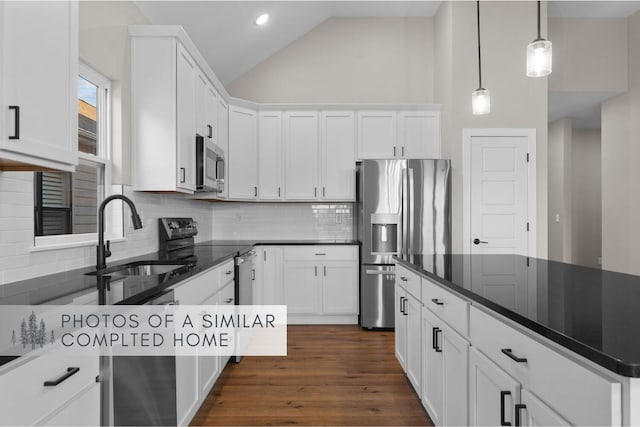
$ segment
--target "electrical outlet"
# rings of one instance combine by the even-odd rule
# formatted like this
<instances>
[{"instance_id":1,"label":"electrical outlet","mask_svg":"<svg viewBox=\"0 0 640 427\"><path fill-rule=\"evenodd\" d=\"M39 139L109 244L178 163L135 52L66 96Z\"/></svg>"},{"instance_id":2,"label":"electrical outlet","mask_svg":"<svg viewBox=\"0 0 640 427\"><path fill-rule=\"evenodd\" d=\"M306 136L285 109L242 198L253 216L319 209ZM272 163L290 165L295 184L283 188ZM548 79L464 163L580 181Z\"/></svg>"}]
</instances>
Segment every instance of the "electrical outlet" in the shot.
<instances>
[{"instance_id":1,"label":"electrical outlet","mask_svg":"<svg viewBox=\"0 0 640 427\"><path fill-rule=\"evenodd\" d=\"M560 214L556 214L555 217L555 222L558 223L560 222Z\"/></svg>"},{"instance_id":2,"label":"electrical outlet","mask_svg":"<svg viewBox=\"0 0 640 427\"><path fill-rule=\"evenodd\" d=\"M342 216L343 215L337 214L335 216L335 223L338 224L342 224Z\"/></svg>"}]
</instances>

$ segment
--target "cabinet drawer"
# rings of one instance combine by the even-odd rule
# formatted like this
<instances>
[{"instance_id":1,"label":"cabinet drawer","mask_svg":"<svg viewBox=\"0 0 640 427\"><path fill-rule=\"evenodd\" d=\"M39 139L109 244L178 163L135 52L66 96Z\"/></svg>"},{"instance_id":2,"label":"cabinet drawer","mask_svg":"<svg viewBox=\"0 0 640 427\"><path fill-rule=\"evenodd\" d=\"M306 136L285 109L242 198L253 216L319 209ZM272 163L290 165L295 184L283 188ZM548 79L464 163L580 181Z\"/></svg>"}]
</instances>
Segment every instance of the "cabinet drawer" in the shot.
<instances>
[{"instance_id":1,"label":"cabinet drawer","mask_svg":"<svg viewBox=\"0 0 640 427\"><path fill-rule=\"evenodd\" d=\"M73 352L53 349L25 362L21 365L0 374L0 425L33 425L44 417L61 407L89 385L95 382L96 377L99 373L99 359L97 355L74 355ZM55 386L44 386L45 381L57 380L68 372L68 368L80 368L77 372Z\"/></svg>"},{"instance_id":2,"label":"cabinet drawer","mask_svg":"<svg viewBox=\"0 0 640 427\"><path fill-rule=\"evenodd\" d=\"M421 300L421 291L420 276L401 266L397 264L395 273L396 275L396 285L399 285L403 288L409 293L419 300Z\"/></svg>"},{"instance_id":3,"label":"cabinet drawer","mask_svg":"<svg viewBox=\"0 0 640 427\"><path fill-rule=\"evenodd\" d=\"M219 272L219 284L220 288L224 287L228 283L234 280L235 276L235 267L234 263L236 262L232 259L223 264L217 268Z\"/></svg>"},{"instance_id":4,"label":"cabinet drawer","mask_svg":"<svg viewBox=\"0 0 640 427\"><path fill-rule=\"evenodd\" d=\"M472 306L470 312L471 337L472 345L476 347L522 384L523 388L529 389L548 405L558 411L561 416L574 425L621 425L621 384L589 369L570 359L492 316ZM510 349L515 357L526 358L526 362L517 362L503 353L502 349Z\"/></svg>"},{"instance_id":5,"label":"cabinet drawer","mask_svg":"<svg viewBox=\"0 0 640 427\"><path fill-rule=\"evenodd\" d=\"M425 307L426 307L451 326L459 333L465 337L469 335L469 302L425 278L422 278L421 282L422 292L422 301Z\"/></svg>"},{"instance_id":6,"label":"cabinet drawer","mask_svg":"<svg viewBox=\"0 0 640 427\"><path fill-rule=\"evenodd\" d=\"M234 284L228 284L220 290L219 296L219 300L218 305L235 305L235 288Z\"/></svg>"},{"instance_id":7,"label":"cabinet drawer","mask_svg":"<svg viewBox=\"0 0 640 427\"><path fill-rule=\"evenodd\" d=\"M190 278L183 282L177 284L175 288L175 297L179 304L184 305L199 305L219 290L219 281L217 268L213 268L203 272L202 272Z\"/></svg>"},{"instance_id":8,"label":"cabinet drawer","mask_svg":"<svg viewBox=\"0 0 640 427\"><path fill-rule=\"evenodd\" d=\"M287 246L284 250L284 261L291 261L298 260L313 261L334 260L346 261L351 260L358 260L358 247L349 245L340 246L318 245L313 245L311 246Z\"/></svg>"}]
</instances>

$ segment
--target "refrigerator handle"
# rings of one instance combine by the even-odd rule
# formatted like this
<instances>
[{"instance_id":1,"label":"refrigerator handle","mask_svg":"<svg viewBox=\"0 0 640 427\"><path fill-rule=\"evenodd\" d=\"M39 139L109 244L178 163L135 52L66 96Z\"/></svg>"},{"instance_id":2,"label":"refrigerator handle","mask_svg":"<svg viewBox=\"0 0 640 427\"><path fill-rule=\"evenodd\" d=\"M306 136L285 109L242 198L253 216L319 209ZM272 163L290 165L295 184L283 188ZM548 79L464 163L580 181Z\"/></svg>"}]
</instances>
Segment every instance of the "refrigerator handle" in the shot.
<instances>
[{"instance_id":1,"label":"refrigerator handle","mask_svg":"<svg viewBox=\"0 0 640 427\"><path fill-rule=\"evenodd\" d=\"M399 253L407 253L406 247L408 239L407 240L408 222L408 212L409 208L408 203L408 171L405 167L402 171L402 189L401 193L402 203L402 216L401 220L402 238L399 250Z\"/></svg>"},{"instance_id":2,"label":"refrigerator handle","mask_svg":"<svg viewBox=\"0 0 640 427\"><path fill-rule=\"evenodd\" d=\"M413 241L414 231L414 227L415 219L413 218L415 211L413 196L415 194L414 189L414 172L413 168L407 168L408 182L408 189L409 209L407 214L408 224L408 231L406 243L406 253L410 253L413 248L408 248Z\"/></svg>"}]
</instances>

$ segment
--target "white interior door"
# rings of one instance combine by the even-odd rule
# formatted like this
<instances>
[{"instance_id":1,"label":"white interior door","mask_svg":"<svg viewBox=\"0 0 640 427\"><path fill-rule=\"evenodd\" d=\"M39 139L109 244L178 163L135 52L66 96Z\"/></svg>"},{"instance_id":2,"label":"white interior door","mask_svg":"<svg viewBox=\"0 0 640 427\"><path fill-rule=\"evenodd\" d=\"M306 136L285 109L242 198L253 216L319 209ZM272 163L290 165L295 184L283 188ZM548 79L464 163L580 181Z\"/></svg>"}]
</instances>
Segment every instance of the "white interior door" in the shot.
<instances>
[{"instance_id":1,"label":"white interior door","mask_svg":"<svg viewBox=\"0 0 640 427\"><path fill-rule=\"evenodd\" d=\"M535 176L531 174L532 149L535 144L533 135L525 129L521 130L487 130L465 130L465 196L467 204L466 211L468 228L465 234L465 246L471 254L509 254L532 255L533 232L535 209L535 186Z\"/></svg>"}]
</instances>

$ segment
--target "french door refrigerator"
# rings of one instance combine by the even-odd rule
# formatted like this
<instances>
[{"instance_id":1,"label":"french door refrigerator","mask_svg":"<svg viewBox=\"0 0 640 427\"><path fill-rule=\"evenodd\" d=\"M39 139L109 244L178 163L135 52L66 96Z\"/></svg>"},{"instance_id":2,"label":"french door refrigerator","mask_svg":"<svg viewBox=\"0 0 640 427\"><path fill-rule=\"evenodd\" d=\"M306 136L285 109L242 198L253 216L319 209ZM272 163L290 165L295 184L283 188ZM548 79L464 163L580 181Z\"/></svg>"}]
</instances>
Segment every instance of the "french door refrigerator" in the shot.
<instances>
[{"instance_id":1,"label":"french door refrigerator","mask_svg":"<svg viewBox=\"0 0 640 427\"><path fill-rule=\"evenodd\" d=\"M433 266L439 271L445 271L451 268L446 265L448 258L443 255L451 253L450 176L450 160L432 160L410 159L406 160L365 160L358 163L357 184L357 204L356 209L358 238L361 243L360 306L360 325L365 328L394 328L394 284L395 276L393 256L402 254L422 256L421 260Z\"/></svg>"}]
</instances>

